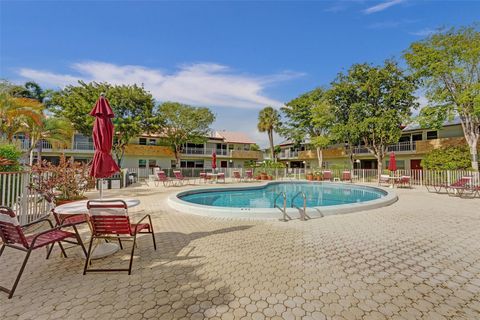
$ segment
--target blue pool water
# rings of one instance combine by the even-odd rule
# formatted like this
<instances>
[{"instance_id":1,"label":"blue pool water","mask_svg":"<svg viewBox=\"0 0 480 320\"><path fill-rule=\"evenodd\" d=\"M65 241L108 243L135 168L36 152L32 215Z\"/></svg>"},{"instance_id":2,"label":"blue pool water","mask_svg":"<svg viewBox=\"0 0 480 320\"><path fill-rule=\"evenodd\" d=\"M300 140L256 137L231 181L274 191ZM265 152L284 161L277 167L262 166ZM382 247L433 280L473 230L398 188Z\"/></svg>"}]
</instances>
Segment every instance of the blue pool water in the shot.
<instances>
[{"instance_id":1,"label":"blue pool water","mask_svg":"<svg viewBox=\"0 0 480 320\"><path fill-rule=\"evenodd\" d=\"M281 192L285 192L287 197L287 207L291 207L291 198L302 190L305 194L307 199L307 207L313 207L339 205L369 201L379 199L387 194L379 189L347 184L300 182L281 182L279 183L271 183L265 186L260 187L238 188L230 188L223 190L201 190L189 191L178 196L182 200L196 204L219 207L248 208L273 208L275 197ZM295 199L294 204L299 207L303 206L303 200L301 196ZM276 202L281 206L283 205L283 199L281 196Z\"/></svg>"}]
</instances>

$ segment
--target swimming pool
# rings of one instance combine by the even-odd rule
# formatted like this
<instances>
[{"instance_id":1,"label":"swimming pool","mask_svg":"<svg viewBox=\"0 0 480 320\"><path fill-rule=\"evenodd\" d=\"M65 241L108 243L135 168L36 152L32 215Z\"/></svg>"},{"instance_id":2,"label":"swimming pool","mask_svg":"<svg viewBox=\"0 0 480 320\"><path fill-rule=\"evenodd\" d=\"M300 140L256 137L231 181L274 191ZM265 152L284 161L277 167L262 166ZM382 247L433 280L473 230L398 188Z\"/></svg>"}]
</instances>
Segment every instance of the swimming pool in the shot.
<instances>
[{"instance_id":1,"label":"swimming pool","mask_svg":"<svg viewBox=\"0 0 480 320\"><path fill-rule=\"evenodd\" d=\"M305 193L307 212L308 216L320 216L357 211L380 207L396 202L397 197L391 190L374 187L340 183L295 181L286 181L284 182L272 182L262 185L238 187L211 187L191 190L180 192L169 198L170 205L179 210L202 215L225 217L272 218L278 218L281 212L279 208L274 207L275 198L278 207L283 207L283 192L286 197L287 212L295 217L299 215L299 208L303 208L303 197L301 193Z\"/></svg>"}]
</instances>

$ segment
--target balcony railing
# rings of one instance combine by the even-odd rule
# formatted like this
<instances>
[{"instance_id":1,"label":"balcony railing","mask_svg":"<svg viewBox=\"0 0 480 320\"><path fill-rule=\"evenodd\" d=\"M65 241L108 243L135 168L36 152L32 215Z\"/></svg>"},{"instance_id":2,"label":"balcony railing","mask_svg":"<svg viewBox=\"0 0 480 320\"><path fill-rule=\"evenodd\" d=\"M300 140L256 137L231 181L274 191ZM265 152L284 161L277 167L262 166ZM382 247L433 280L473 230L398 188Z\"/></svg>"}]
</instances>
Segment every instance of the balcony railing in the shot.
<instances>
[{"instance_id":1,"label":"balcony railing","mask_svg":"<svg viewBox=\"0 0 480 320\"><path fill-rule=\"evenodd\" d=\"M405 142L400 142L396 144L389 145L387 148L388 153L389 152L411 152L416 150L416 141L409 141ZM354 148L354 150L353 150L355 154L367 154L371 152L367 149L368 148L361 146L359 146Z\"/></svg>"},{"instance_id":2,"label":"balcony railing","mask_svg":"<svg viewBox=\"0 0 480 320\"><path fill-rule=\"evenodd\" d=\"M193 148L185 147L181 152L182 154L187 155L212 155L214 151L215 152L217 156L227 156L229 153L229 151L225 149L205 148Z\"/></svg>"},{"instance_id":3,"label":"balcony railing","mask_svg":"<svg viewBox=\"0 0 480 320\"><path fill-rule=\"evenodd\" d=\"M285 151L281 151L278 155L278 158L281 159L288 159L297 158L298 156L298 151L297 151L283 150Z\"/></svg>"},{"instance_id":4,"label":"balcony railing","mask_svg":"<svg viewBox=\"0 0 480 320\"><path fill-rule=\"evenodd\" d=\"M73 148L56 148L59 150L69 150L73 151L78 150L94 150L94 146L93 143L87 142L80 142L76 141L73 145ZM54 149L52 145L52 144L47 141L41 140L36 145L36 149L46 150L50 150ZM28 150L31 146L31 144L30 140L26 139L21 139L23 140L18 140L19 145L22 150Z\"/></svg>"}]
</instances>

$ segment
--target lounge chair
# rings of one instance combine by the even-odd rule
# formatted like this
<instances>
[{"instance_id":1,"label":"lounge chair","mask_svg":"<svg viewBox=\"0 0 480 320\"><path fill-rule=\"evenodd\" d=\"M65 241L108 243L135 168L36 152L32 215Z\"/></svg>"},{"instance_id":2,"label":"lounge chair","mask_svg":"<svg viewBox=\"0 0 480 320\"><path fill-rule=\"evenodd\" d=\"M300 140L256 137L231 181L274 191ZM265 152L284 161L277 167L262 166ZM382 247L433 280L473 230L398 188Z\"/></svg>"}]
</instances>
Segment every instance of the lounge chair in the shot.
<instances>
[{"instance_id":1,"label":"lounge chair","mask_svg":"<svg viewBox=\"0 0 480 320\"><path fill-rule=\"evenodd\" d=\"M468 189L464 190L466 191L461 194L461 197L465 196L469 196L472 198L480 197L480 185L474 186L475 185L471 185Z\"/></svg>"},{"instance_id":2,"label":"lounge chair","mask_svg":"<svg viewBox=\"0 0 480 320\"><path fill-rule=\"evenodd\" d=\"M323 175L322 180L325 181L333 181L333 176L331 171L327 170L328 171L323 171Z\"/></svg>"},{"instance_id":3,"label":"lounge chair","mask_svg":"<svg viewBox=\"0 0 480 320\"><path fill-rule=\"evenodd\" d=\"M130 276L133 260L134 250L136 246L136 239L138 234L151 234L154 248L156 251L156 245L152 221L150 215L145 215L137 224L132 224L129 219L127 205L123 200L89 200L86 205L89 211L90 222L92 229L92 237L89 246L83 272L84 276L88 272L104 272L127 271ZM95 269L89 268L91 261L92 247L96 239L118 239L122 249L121 239L128 239L133 240L132 248L130 258L129 267L124 269Z\"/></svg>"},{"instance_id":4,"label":"lounge chair","mask_svg":"<svg viewBox=\"0 0 480 320\"><path fill-rule=\"evenodd\" d=\"M167 187L173 183L173 181L166 175L164 171L158 171L157 174L157 178L155 181L155 185L158 186L160 182L163 183L164 186Z\"/></svg>"},{"instance_id":5,"label":"lounge chair","mask_svg":"<svg viewBox=\"0 0 480 320\"><path fill-rule=\"evenodd\" d=\"M238 182L242 182L243 179L242 176L241 176L239 171L233 171L233 178Z\"/></svg>"},{"instance_id":6,"label":"lounge chair","mask_svg":"<svg viewBox=\"0 0 480 320\"><path fill-rule=\"evenodd\" d=\"M248 180L252 181L254 180L253 171L254 170L248 170L246 171L245 172L245 176L244 180Z\"/></svg>"},{"instance_id":7,"label":"lounge chair","mask_svg":"<svg viewBox=\"0 0 480 320\"><path fill-rule=\"evenodd\" d=\"M402 176L395 182L398 187L403 186L403 187L407 187L411 188L411 177L409 176Z\"/></svg>"},{"instance_id":8,"label":"lounge chair","mask_svg":"<svg viewBox=\"0 0 480 320\"><path fill-rule=\"evenodd\" d=\"M5 291L8 295L8 299L12 298L29 258L32 251L39 248L48 247L46 259L49 258L55 243L59 243L58 244L64 257L68 257L61 243L61 242L72 238L77 240L77 244L83 247L83 243L78 234L61 229L72 225L66 224L60 226L54 227L52 222L47 217L28 224L21 226L13 210L4 206L0 206L0 238L2 241L2 245L0 249L0 256L2 255L6 247L26 252L26 255L24 259L12 288L8 289L4 287L0 287L0 291ZM25 228L38 224L46 221L49 225L50 229L30 235L25 235Z\"/></svg>"},{"instance_id":9,"label":"lounge chair","mask_svg":"<svg viewBox=\"0 0 480 320\"><path fill-rule=\"evenodd\" d=\"M225 177L225 173L221 172L217 174L217 182L221 180L224 182L222 183L226 183Z\"/></svg>"},{"instance_id":10,"label":"lounge chair","mask_svg":"<svg viewBox=\"0 0 480 320\"><path fill-rule=\"evenodd\" d=\"M447 193L451 196L462 196L462 194L470 188L471 180L472 182L472 177L468 176L463 176L465 177L462 177L454 183L446 187L446 189Z\"/></svg>"},{"instance_id":11,"label":"lounge chair","mask_svg":"<svg viewBox=\"0 0 480 320\"><path fill-rule=\"evenodd\" d=\"M379 180L378 184L381 185L386 185L390 186L391 185L390 176L385 174L382 174L379 176Z\"/></svg>"},{"instance_id":12,"label":"lounge chair","mask_svg":"<svg viewBox=\"0 0 480 320\"><path fill-rule=\"evenodd\" d=\"M190 179L186 177L184 177L181 171L176 171L178 170L174 171L173 170L175 178L174 179L172 182L173 183L177 183L177 185L181 185L188 184L190 181Z\"/></svg>"},{"instance_id":13,"label":"lounge chair","mask_svg":"<svg viewBox=\"0 0 480 320\"><path fill-rule=\"evenodd\" d=\"M341 181L344 182L352 182L352 176L350 171L343 171L342 174Z\"/></svg>"}]
</instances>

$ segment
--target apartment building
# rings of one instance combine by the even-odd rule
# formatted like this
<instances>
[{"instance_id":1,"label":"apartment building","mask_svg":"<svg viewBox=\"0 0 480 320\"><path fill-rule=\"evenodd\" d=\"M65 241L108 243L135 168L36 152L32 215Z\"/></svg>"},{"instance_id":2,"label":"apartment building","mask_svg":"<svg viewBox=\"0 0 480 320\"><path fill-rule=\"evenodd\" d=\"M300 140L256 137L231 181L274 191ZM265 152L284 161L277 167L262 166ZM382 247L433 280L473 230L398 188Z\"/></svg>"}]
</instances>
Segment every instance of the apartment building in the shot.
<instances>
[{"instance_id":1,"label":"apartment building","mask_svg":"<svg viewBox=\"0 0 480 320\"><path fill-rule=\"evenodd\" d=\"M437 130L420 127L417 123L405 127L402 131L402 135L398 143L388 146L388 152L395 152L396 156L397 168L402 169L422 169L421 165L421 161L425 155L433 149L454 145L466 144L459 118L454 120L445 122L441 129ZM281 151L278 155L278 160L284 162L290 167L304 167L311 168L318 167L318 160L316 151L308 147L308 144L296 145L290 141L285 141L279 144ZM336 144L331 146L323 151L324 166L327 168L344 167L350 167L349 160L345 151L345 146ZM353 148L354 154L354 167L361 169L373 169L377 168L377 161L373 155L363 145L359 145ZM388 157L386 157L384 167L388 167Z\"/></svg>"},{"instance_id":2,"label":"apartment building","mask_svg":"<svg viewBox=\"0 0 480 320\"><path fill-rule=\"evenodd\" d=\"M262 152L251 150L255 142L246 134L241 132L219 131L214 131L203 144L187 143L182 148L180 158L180 168L211 168L212 155L215 151L217 158L217 167L224 168L243 168L250 161L258 161L262 159ZM172 148L161 145L161 136L157 134L144 134L131 140L125 149L125 154L122 163L122 167L147 168L151 167L172 168L177 166ZM55 163L63 153L77 161L88 161L92 159L94 151L93 138L79 134L75 134L67 148L57 149L45 140L38 145L41 150L42 158ZM30 142L27 137L19 134L17 140L23 150L29 150Z\"/></svg>"}]
</instances>

